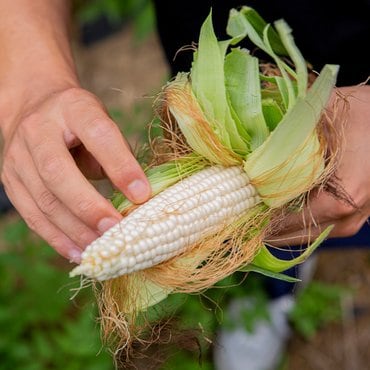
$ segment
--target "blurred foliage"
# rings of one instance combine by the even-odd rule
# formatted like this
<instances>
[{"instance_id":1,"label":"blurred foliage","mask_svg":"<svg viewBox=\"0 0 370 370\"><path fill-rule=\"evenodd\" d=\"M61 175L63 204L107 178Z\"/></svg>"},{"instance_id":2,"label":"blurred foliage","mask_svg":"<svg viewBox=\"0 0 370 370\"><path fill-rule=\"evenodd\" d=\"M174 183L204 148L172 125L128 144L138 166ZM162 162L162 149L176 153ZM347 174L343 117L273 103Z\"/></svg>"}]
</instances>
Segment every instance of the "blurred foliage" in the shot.
<instances>
[{"instance_id":1,"label":"blurred foliage","mask_svg":"<svg viewBox=\"0 0 370 370\"><path fill-rule=\"evenodd\" d=\"M269 322L270 318L268 309L269 299L264 283L265 277L252 273L247 275L240 273L235 273L220 282L200 296L177 294L170 296L164 301L149 310L148 315L150 320L169 319L174 311L176 313L171 320L176 322L176 330L183 333L193 331L193 335L197 335L197 347L190 348L178 346L170 346L170 352L167 360L161 370L185 369L190 370L213 370L212 353L212 343L219 328L223 327L230 330L242 325L247 332L253 333L256 323L263 321ZM341 321L342 315L342 299L350 293L348 289L344 287L328 284L314 280L308 283L305 288L296 295L295 305L288 318L294 331L308 340L327 324ZM226 308L231 301L240 298L245 299L251 303L240 310L240 317L238 321L232 320L227 314ZM288 357L283 356L280 368L284 368Z\"/></svg>"},{"instance_id":2,"label":"blurred foliage","mask_svg":"<svg viewBox=\"0 0 370 370\"><path fill-rule=\"evenodd\" d=\"M112 359L102 346L96 316L95 298L90 288L80 290L77 296L71 300L80 283L79 279L70 279L68 273L70 265L30 231L22 220L12 223L3 230L2 239L5 243L5 250L0 253L0 369L29 370L75 370L79 369L100 370L114 370ZM268 305L269 300L264 284L265 277L252 273L235 273L200 295L175 294L147 311L147 318L153 322L164 319L174 323L172 336L186 337L189 332L197 339L192 346L167 343L167 360L160 370L213 370L212 342L218 329L222 326L232 330L235 325L226 314L227 303L236 298L249 298L254 304L242 311L241 323L248 332L253 332L254 325L261 320L269 320ZM289 317L295 331L307 338L311 337L327 323L341 319L341 300L348 291L344 288L313 281L303 290L297 294L295 306Z\"/></svg>"},{"instance_id":3,"label":"blurred foliage","mask_svg":"<svg viewBox=\"0 0 370 370\"><path fill-rule=\"evenodd\" d=\"M210 370L214 369L212 358L212 342L218 329L222 326L232 327L236 324L231 322L226 314L226 307L233 298L248 298L253 299L254 303L252 310L244 310L241 320L242 325L248 330L252 330L257 320L269 320L267 309L268 297L263 285L263 278L252 273L246 278L246 273L236 273L217 283L215 287L208 290L201 295L172 294L165 300L148 310L147 317L152 322L161 320L166 321L171 318L169 322L173 325L173 337L177 338L177 333L181 333L193 340L196 338L196 346L189 346L190 341L177 343L175 338L175 345L169 343L168 359L160 370Z\"/></svg>"},{"instance_id":4,"label":"blurred foliage","mask_svg":"<svg viewBox=\"0 0 370 370\"><path fill-rule=\"evenodd\" d=\"M48 246L33 235L22 221L18 221L7 226L3 232L2 237L6 244L5 251L0 252L0 369L11 370L76 370L80 369L99 370L110 370L114 369L111 357L102 348L99 329L96 320L96 309L91 289L82 289L77 298L70 300L74 293L73 288L79 288L79 280L69 278L68 271L69 266Z\"/></svg>"},{"instance_id":5,"label":"blurred foliage","mask_svg":"<svg viewBox=\"0 0 370 370\"><path fill-rule=\"evenodd\" d=\"M296 304L290 314L290 321L295 331L307 339L309 339L313 337L317 331L325 325L330 323L340 321L342 317L342 299L350 294L350 292L348 288L340 286L327 284L317 281L313 281L298 295Z\"/></svg>"},{"instance_id":6,"label":"blurred foliage","mask_svg":"<svg viewBox=\"0 0 370 370\"><path fill-rule=\"evenodd\" d=\"M116 27L128 21L132 22L134 29L134 34L137 40L141 40L153 31L155 27L155 13L153 4L151 0L75 0L74 5L74 13L77 20L80 24L93 23L97 21L102 17L108 20L112 27Z\"/></svg>"}]
</instances>

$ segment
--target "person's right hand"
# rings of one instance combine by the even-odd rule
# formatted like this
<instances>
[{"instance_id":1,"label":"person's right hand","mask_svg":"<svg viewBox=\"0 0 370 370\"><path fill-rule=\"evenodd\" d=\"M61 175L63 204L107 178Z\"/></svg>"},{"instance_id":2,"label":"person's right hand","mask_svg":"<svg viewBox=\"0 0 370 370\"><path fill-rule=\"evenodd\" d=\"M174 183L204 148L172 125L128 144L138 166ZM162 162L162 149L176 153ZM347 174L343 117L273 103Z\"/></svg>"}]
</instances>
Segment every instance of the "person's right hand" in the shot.
<instances>
[{"instance_id":1,"label":"person's right hand","mask_svg":"<svg viewBox=\"0 0 370 370\"><path fill-rule=\"evenodd\" d=\"M62 255L74 262L79 262L81 252L87 245L120 220L121 216L108 201L99 193L86 177L96 179L107 175L115 187L119 189L134 203L141 203L150 197L150 186L142 170L130 150L119 129L109 117L103 106L95 96L81 88L71 87L52 93L23 108L3 127L4 149L3 156L2 181L8 197L28 225Z\"/></svg>"}]
</instances>

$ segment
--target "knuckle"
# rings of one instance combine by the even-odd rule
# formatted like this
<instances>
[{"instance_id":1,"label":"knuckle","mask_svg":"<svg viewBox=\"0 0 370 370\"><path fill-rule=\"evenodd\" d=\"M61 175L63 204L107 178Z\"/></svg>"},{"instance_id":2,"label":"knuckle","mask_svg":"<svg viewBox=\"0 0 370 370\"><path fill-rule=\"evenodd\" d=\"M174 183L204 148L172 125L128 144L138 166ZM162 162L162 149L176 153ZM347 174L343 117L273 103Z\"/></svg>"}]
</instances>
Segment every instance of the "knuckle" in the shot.
<instances>
[{"instance_id":1,"label":"knuckle","mask_svg":"<svg viewBox=\"0 0 370 370\"><path fill-rule=\"evenodd\" d=\"M32 126L38 122L39 122L41 118L39 112L37 111L33 111L31 112L30 112L22 118L20 125L23 127Z\"/></svg>"},{"instance_id":2,"label":"knuckle","mask_svg":"<svg viewBox=\"0 0 370 370\"><path fill-rule=\"evenodd\" d=\"M58 94L59 103L63 106L67 107L68 106L82 106L86 107L92 106L101 105L100 101L95 95L84 89L77 87L72 87L63 91Z\"/></svg>"},{"instance_id":3,"label":"knuckle","mask_svg":"<svg viewBox=\"0 0 370 370\"><path fill-rule=\"evenodd\" d=\"M346 223L338 227L336 234L340 237L347 237L352 236L358 233L361 228L363 224L363 222L355 221L351 220L350 222L346 222Z\"/></svg>"},{"instance_id":4,"label":"knuckle","mask_svg":"<svg viewBox=\"0 0 370 370\"><path fill-rule=\"evenodd\" d=\"M5 193L11 202L13 202L15 190L13 185L12 187L12 180L9 180L6 175L2 174L1 179L2 183Z\"/></svg>"},{"instance_id":5,"label":"knuckle","mask_svg":"<svg viewBox=\"0 0 370 370\"><path fill-rule=\"evenodd\" d=\"M88 245L99 236L97 235L96 235L91 231L87 230L85 226L80 226L82 227L78 227L75 231L75 239L77 243L81 246L85 248Z\"/></svg>"},{"instance_id":6,"label":"knuckle","mask_svg":"<svg viewBox=\"0 0 370 370\"><path fill-rule=\"evenodd\" d=\"M72 87L62 91L58 94L58 98L63 102L67 102L69 103L74 102L78 102L85 99L88 94L87 91L77 87Z\"/></svg>"},{"instance_id":7,"label":"knuckle","mask_svg":"<svg viewBox=\"0 0 370 370\"><path fill-rule=\"evenodd\" d=\"M47 183L54 183L58 182L61 177L63 177L64 169L64 164L62 159L57 157L53 157L45 155L41 155L38 159L38 167L41 178Z\"/></svg>"},{"instance_id":8,"label":"knuckle","mask_svg":"<svg viewBox=\"0 0 370 370\"><path fill-rule=\"evenodd\" d=\"M43 218L39 215L35 214L28 214L30 215L26 215L23 217L25 221L29 228L38 234L42 234L42 231L45 225Z\"/></svg>"},{"instance_id":9,"label":"knuckle","mask_svg":"<svg viewBox=\"0 0 370 370\"><path fill-rule=\"evenodd\" d=\"M14 143L13 141L10 146L5 149L3 153L3 168L4 168L10 163L16 163L17 153L19 153L18 149Z\"/></svg>"},{"instance_id":10,"label":"knuckle","mask_svg":"<svg viewBox=\"0 0 370 370\"><path fill-rule=\"evenodd\" d=\"M20 123L18 127L18 130L23 132L24 136L32 139L36 134L37 136L37 130L35 130L35 126L39 125L44 119L39 112L35 111L30 113L24 117L23 118Z\"/></svg>"},{"instance_id":11,"label":"knuckle","mask_svg":"<svg viewBox=\"0 0 370 370\"><path fill-rule=\"evenodd\" d=\"M80 198L75 204L76 204L76 210L80 216L86 219L86 218L90 218L99 213L99 206L96 202L84 198Z\"/></svg>"},{"instance_id":12,"label":"knuckle","mask_svg":"<svg viewBox=\"0 0 370 370\"><path fill-rule=\"evenodd\" d=\"M46 190L40 194L39 197L38 201L38 205L41 211L48 216L50 216L54 214L58 207L59 203L58 199L51 193Z\"/></svg>"},{"instance_id":13,"label":"knuckle","mask_svg":"<svg viewBox=\"0 0 370 370\"><path fill-rule=\"evenodd\" d=\"M1 174L1 182L3 186L5 192L11 201L17 197L17 190L19 186L17 182L17 180L16 175L12 172L14 171L7 171L3 170Z\"/></svg>"},{"instance_id":14,"label":"knuckle","mask_svg":"<svg viewBox=\"0 0 370 370\"><path fill-rule=\"evenodd\" d=\"M61 249L61 248L63 245L64 244L62 238L55 234L53 234L49 236L47 240L48 244L53 248L57 250Z\"/></svg>"},{"instance_id":15,"label":"knuckle","mask_svg":"<svg viewBox=\"0 0 370 370\"><path fill-rule=\"evenodd\" d=\"M356 213L358 210L355 206L348 203L343 203L345 202L338 201L333 208L333 211L336 219L342 219L350 216Z\"/></svg>"},{"instance_id":16,"label":"knuckle","mask_svg":"<svg viewBox=\"0 0 370 370\"><path fill-rule=\"evenodd\" d=\"M48 236L46 240L50 247L51 247L57 251L61 254L63 255L66 253L63 253L65 248L65 239L59 235L57 234L52 234Z\"/></svg>"},{"instance_id":17,"label":"knuckle","mask_svg":"<svg viewBox=\"0 0 370 370\"><path fill-rule=\"evenodd\" d=\"M114 128L112 122L110 122L110 120L103 118L97 118L90 121L86 122L84 130L86 136L93 140L97 140L101 142L106 142L110 140L111 139Z\"/></svg>"}]
</instances>

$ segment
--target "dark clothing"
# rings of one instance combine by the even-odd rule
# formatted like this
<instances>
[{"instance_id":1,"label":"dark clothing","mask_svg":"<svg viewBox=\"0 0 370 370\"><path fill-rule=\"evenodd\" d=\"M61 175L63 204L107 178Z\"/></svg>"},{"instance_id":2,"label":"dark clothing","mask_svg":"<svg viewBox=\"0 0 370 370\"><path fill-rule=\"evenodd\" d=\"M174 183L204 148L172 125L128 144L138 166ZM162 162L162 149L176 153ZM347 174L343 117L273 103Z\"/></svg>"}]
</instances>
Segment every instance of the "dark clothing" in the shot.
<instances>
[{"instance_id":1,"label":"dark clothing","mask_svg":"<svg viewBox=\"0 0 370 370\"><path fill-rule=\"evenodd\" d=\"M364 52L367 48L370 38L370 0L354 0L349 3L332 0L312 0L308 1L286 0L252 0L246 1L222 0L218 1L196 0L189 0L182 2L166 0L156 0L155 4L157 15L157 28L167 57L171 66L173 74L179 71L189 71L191 65L192 55L191 51L184 51L180 53L173 59L177 51L182 47L198 41L200 27L212 8L213 21L217 37L221 40L228 38L225 31L229 10L233 7L244 5L250 6L257 10L264 19L269 23L282 17L292 28L295 41L302 54L315 70L319 71L324 64L340 64L340 69L337 86L352 85L364 82L370 74L369 62Z\"/></svg>"}]
</instances>

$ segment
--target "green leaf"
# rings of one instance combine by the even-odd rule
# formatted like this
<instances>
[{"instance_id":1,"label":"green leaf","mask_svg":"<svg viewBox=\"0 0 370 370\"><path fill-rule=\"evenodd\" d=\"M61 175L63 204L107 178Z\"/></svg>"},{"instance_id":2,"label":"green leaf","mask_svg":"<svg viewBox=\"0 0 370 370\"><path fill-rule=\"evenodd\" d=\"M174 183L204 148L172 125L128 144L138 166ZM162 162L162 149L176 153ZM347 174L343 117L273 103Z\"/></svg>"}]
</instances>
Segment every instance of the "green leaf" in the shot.
<instances>
[{"instance_id":1,"label":"green leaf","mask_svg":"<svg viewBox=\"0 0 370 370\"><path fill-rule=\"evenodd\" d=\"M223 42L219 43L213 30L212 17L211 12L201 27L198 49L194 55L194 59L191 70L191 77L192 89L205 115L212 126L213 130L226 147L241 155L247 154L249 150L247 144L240 135L237 128L228 105L225 83L224 68L224 60L227 47L230 41Z\"/></svg>"},{"instance_id":2,"label":"green leaf","mask_svg":"<svg viewBox=\"0 0 370 370\"><path fill-rule=\"evenodd\" d=\"M238 118L247 131L251 138L251 149L253 150L262 144L269 134L262 111L261 95L261 91L259 73L259 63L258 59L252 56L244 50L240 49L233 49L227 56L225 60L225 70L226 88L230 101L232 107Z\"/></svg>"},{"instance_id":3,"label":"green leaf","mask_svg":"<svg viewBox=\"0 0 370 370\"><path fill-rule=\"evenodd\" d=\"M6 227L3 232L3 237L7 243L12 244L16 244L24 241L25 239L29 234L29 230L26 224L23 220L19 220L17 221L6 226Z\"/></svg>"},{"instance_id":4,"label":"green leaf","mask_svg":"<svg viewBox=\"0 0 370 370\"><path fill-rule=\"evenodd\" d=\"M288 282L292 282L292 283L300 281L301 280L278 272L274 272L264 268L257 266L252 263L244 267L238 270L238 271L245 272L253 272L261 274L268 277Z\"/></svg>"},{"instance_id":5,"label":"green leaf","mask_svg":"<svg viewBox=\"0 0 370 370\"><path fill-rule=\"evenodd\" d=\"M279 273L287 270L305 261L318 247L322 242L322 241L326 239L333 228L333 226L329 226L317 237L315 241L306 248L298 257L288 260L283 260L279 259L270 253L266 246L262 247L251 263L253 265L269 271L275 273Z\"/></svg>"},{"instance_id":6,"label":"green leaf","mask_svg":"<svg viewBox=\"0 0 370 370\"><path fill-rule=\"evenodd\" d=\"M335 285L329 285L319 281L312 281L297 296L296 303L289 315L289 320L293 328L306 339L310 339L317 331L325 325L332 322L339 322L342 317L342 299L352 293L346 288Z\"/></svg>"},{"instance_id":7,"label":"green leaf","mask_svg":"<svg viewBox=\"0 0 370 370\"><path fill-rule=\"evenodd\" d=\"M283 113L279 105L275 100L271 99L263 99L262 102L262 109L265 120L270 131L273 131L277 126L282 119L283 117Z\"/></svg>"},{"instance_id":8,"label":"green leaf","mask_svg":"<svg viewBox=\"0 0 370 370\"><path fill-rule=\"evenodd\" d=\"M263 33L266 28L268 24L260 15L256 10L252 8L247 6L243 6L241 12L253 27L262 39ZM286 49L279 36L273 28L270 27L268 36L271 41L271 44L274 52L279 55L288 56L287 50Z\"/></svg>"},{"instance_id":9,"label":"green leaf","mask_svg":"<svg viewBox=\"0 0 370 370\"><path fill-rule=\"evenodd\" d=\"M292 31L288 24L283 20L277 20L274 24L279 34L281 40L289 54L295 66L297 75L298 89L298 97L305 97L307 90L307 84L308 78L307 65L302 55L297 47L294 42L291 32Z\"/></svg>"},{"instance_id":10,"label":"green leaf","mask_svg":"<svg viewBox=\"0 0 370 370\"><path fill-rule=\"evenodd\" d=\"M289 96L288 107L292 107L295 101L295 97L293 85L291 78L287 75L287 70L292 77L296 77L295 72L278 56L274 50L274 39L270 39L271 34L275 32L269 24L266 24L261 33L260 29L256 30L254 26L257 22L251 23L248 15L250 7L243 7L240 11L232 10L229 17L227 28L227 33L236 40L241 40L247 36L255 45L269 55L275 62L279 68L282 76L280 83L283 85L283 90L287 91Z\"/></svg>"},{"instance_id":11,"label":"green leaf","mask_svg":"<svg viewBox=\"0 0 370 370\"><path fill-rule=\"evenodd\" d=\"M148 179L151 185L153 196L159 193L170 186L190 175L204 168L207 164L207 162L199 156L195 154L190 154L190 155L171 161L166 162L160 165L146 169L145 172ZM118 209L120 213L133 204L120 192L116 192L113 196L111 201L114 207Z\"/></svg>"},{"instance_id":12,"label":"green leaf","mask_svg":"<svg viewBox=\"0 0 370 370\"><path fill-rule=\"evenodd\" d=\"M338 67L333 65L326 65L309 90L305 98L299 98L294 106L286 115L264 143L249 155L244 166L246 172L252 181L263 178L263 182L259 181L256 187L264 202L271 207L279 206L293 199L307 190L307 186L311 185L321 174L324 164L324 160L321 156L319 149L320 145L315 130L321 114L328 101L336 80Z\"/></svg>"},{"instance_id":13,"label":"green leaf","mask_svg":"<svg viewBox=\"0 0 370 370\"><path fill-rule=\"evenodd\" d=\"M135 275L136 278L132 278L130 283L131 285L130 289L137 292L135 299L136 307L131 308L141 311L146 311L150 307L155 305L167 298L167 297L173 290L169 288L164 288L147 279L139 274Z\"/></svg>"}]
</instances>

